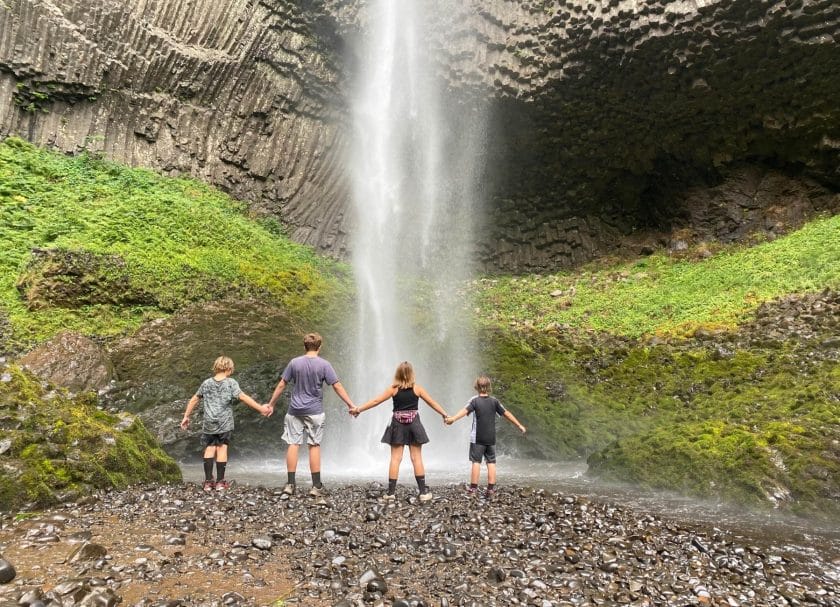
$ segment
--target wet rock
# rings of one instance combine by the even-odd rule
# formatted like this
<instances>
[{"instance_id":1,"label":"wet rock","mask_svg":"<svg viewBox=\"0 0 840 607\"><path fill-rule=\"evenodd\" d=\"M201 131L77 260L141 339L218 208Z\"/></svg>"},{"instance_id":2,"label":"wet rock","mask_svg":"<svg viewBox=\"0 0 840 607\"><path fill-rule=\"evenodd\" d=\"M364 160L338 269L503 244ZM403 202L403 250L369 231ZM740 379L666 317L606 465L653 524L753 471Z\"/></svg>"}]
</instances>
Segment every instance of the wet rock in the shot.
<instances>
[{"instance_id":1,"label":"wet rock","mask_svg":"<svg viewBox=\"0 0 840 607\"><path fill-rule=\"evenodd\" d=\"M259 536L252 539L252 545L257 548L261 550L270 550L273 545L271 538L264 536Z\"/></svg>"},{"instance_id":2,"label":"wet rock","mask_svg":"<svg viewBox=\"0 0 840 607\"><path fill-rule=\"evenodd\" d=\"M14 579L16 575L16 571L14 567L7 560L0 558L0 584L6 584L10 582Z\"/></svg>"},{"instance_id":3,"label":"wet rock","mask_svg":"<svg viewBox=\"0 0 840 607\"><path fill-rule=\"evenodd\" d=\"M93 543L85 543L74 550L67 560L72 563L95 560L107 555L107 549L99 544Z\"/></svg>"}]
</instances>

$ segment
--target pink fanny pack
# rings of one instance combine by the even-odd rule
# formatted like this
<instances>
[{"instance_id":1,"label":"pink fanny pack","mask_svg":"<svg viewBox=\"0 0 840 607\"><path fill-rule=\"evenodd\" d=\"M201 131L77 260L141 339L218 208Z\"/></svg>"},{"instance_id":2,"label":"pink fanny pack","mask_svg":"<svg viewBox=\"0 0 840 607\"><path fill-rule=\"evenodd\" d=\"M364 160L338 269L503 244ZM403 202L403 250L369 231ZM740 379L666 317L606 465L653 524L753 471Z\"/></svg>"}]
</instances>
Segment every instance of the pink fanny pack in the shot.
<instances>
[{"instance_id":1,"label":"pink fanny pack","mask_svg":"<svg viewBox=\"0 0 840 607\"><path fill-rule=\"evenodd\" d=\"M414 421L418 414L418 410L409 410L405 411L393 411L393 418L398 422L402 424L410 424Z\"/></svg>"}]
</instances>

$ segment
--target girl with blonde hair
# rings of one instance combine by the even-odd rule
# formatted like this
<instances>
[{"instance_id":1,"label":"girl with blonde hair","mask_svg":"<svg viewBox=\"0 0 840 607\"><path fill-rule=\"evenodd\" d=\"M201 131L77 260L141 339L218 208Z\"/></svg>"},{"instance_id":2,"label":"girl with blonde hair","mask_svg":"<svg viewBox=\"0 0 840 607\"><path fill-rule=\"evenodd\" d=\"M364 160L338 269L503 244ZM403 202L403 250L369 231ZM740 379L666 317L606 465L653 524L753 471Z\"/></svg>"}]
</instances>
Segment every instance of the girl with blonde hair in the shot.
<instances>
[{"instance_id":1,"label":"girl with blonde hair","mask_svg":"<svg viewBox=\"0 0 840 607\"><path fill-rule=\"evenodd\" d=\"M357 416L362 412L377 406L391 397L393 404L393 416L380 442L389 444L391 449L389 469L388 490L384 500L394 500L399 470L406 444L408 446L418 488L420 501L432 500L432 495L425 483L425 473L422 457L422 447L429 439L419 417L419 400L421 399L441 416L444 421L447 417L447 412L416 382L413 367L407 360L397 366L393 383L378 396L351 410L352 415Z\"/></svg>"}]
</instances>

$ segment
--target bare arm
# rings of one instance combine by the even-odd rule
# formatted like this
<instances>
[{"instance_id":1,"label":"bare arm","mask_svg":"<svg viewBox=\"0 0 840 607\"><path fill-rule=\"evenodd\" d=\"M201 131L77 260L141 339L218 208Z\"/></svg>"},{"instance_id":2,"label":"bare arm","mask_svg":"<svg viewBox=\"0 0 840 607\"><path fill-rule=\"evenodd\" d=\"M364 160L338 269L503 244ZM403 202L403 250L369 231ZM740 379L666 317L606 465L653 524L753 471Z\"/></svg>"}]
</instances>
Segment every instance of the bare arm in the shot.
<instances>
[{"instance_id":1,"label":"bare arm","mask_svg":"<svg viewBox=\"0 0 840 607\"><path fill-rule=\"evenodd\" d=\"M518 428L523 434L526 433L526 429L524 425L521 424L513 414L506 410L504 414L504 418L506 419Z\"/></svg>"},{"instance_id":2,"label":"bare arm","mask_svg":"<svg viewBox=\"0 0 840 607\"><path fill-rule=\"evenodd\" d=\"M467 408L464 407L454 415L445 419L445 424L450 425L456 421L464 417L468 414Z\"/></svg>"},{"instance_id":3,"label":"bare arm","mask_svg":"<svg viewBox=\"0 0 840 607\"><path fill-rule=\"evenodd\" d=\"M393 397L397 390L393 387L388 387L384 392L355 409L355 414L357 415L363 411L377 406L389 398Z\"/></svg>"},{"instance_id":4,"label":"bare arm","mask_svg":"<svg viewBox=\"0 0 840 607\"><path fill-rule=\"evenodd\" d=\"M275 404L280 397L285 388L287 384L286 380L281 378L276 387L269 402L268 401L267 405L271 410L273 412Z\"/></svg>"},{"instance_id":5,"label":"bare arm","mask_svg":"<svg viewBox=\"0 0 840 607\"><path fill-rule=\"evenodd\" d=\"M354 403L344 388L340 381L332 385L334 390L339 397L348 407L351 411L354 407Z\"/></svg>"},{"instance_id":6,"label":"bare arm","mask_svg":"<svg viewBox=\"0 0 840 607\"><path fill-rule=\"evenodd\" d=\"M425 391L425 389L420 386L415 384L415 394L423 400L433 409L445 419L446 419L447 415L446 411Z\"/></svg>"},{"instance_id":7,"label":"bare arm","mask_svg":"<svg viewBox=\"0 0 840 607\"><path fill-rule=\"evenodd\" d=\"M182 420L180 426L182 429L186 430L189 425L190 421L190 416L201 398L197 395L193 395L188 403Z\"/></svg>"},{"instance_id":8,"label":"bare arm","mask_svg":"<svg viewBox=\"0 0 840 607\"><path fill-rule=\"evenodd\" d=\"M258 403L252 398L243 392L241 392L239 396L239 400L243 402L250 407L265 416L268 416L273 410L266 405L262 405Z\"/></svg>"}]
</instances>

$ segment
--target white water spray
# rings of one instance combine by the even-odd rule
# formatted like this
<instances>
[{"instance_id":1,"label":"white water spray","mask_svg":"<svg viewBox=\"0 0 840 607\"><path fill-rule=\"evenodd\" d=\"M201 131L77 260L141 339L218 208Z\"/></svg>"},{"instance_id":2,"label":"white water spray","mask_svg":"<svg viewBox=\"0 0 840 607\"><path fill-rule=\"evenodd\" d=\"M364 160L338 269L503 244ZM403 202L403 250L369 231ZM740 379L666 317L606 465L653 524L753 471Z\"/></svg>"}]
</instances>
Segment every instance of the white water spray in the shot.
<instances>
[{"instance_id":1,"label":"white water spray","mask_svg":"<svg viewBox=\"0 0 840 607\"><path fill-rule=\"evenodd\" d=\"M464 313L463 288L471 273L477 198L478 172L483 163L482 157L484 124L481 112L446 99L428 43L431 34L421 0L377 0L367 5L367 27L358 56L357 82L352 99L354 129L351 164L355 218L352 246L358 297L355 327L350 337L352 359L341 366L354 370L345 383L358 404L382 392L391 382L398 363L406 359L414 365L418 381L451 415L464 406L470 395L476 370L475 349ZM351 473L385 475L389 449L379 441L390 416L391 402L387 401L353 421L339 420L332 440L339 442L337 467ZM424 460L429 471L467 464L467 421L446 429L438 415L421 403L421 417L432 441L424 449ZM325 458L332 460L330 447L325 443Z\"/></svg>"}]
</instances>

